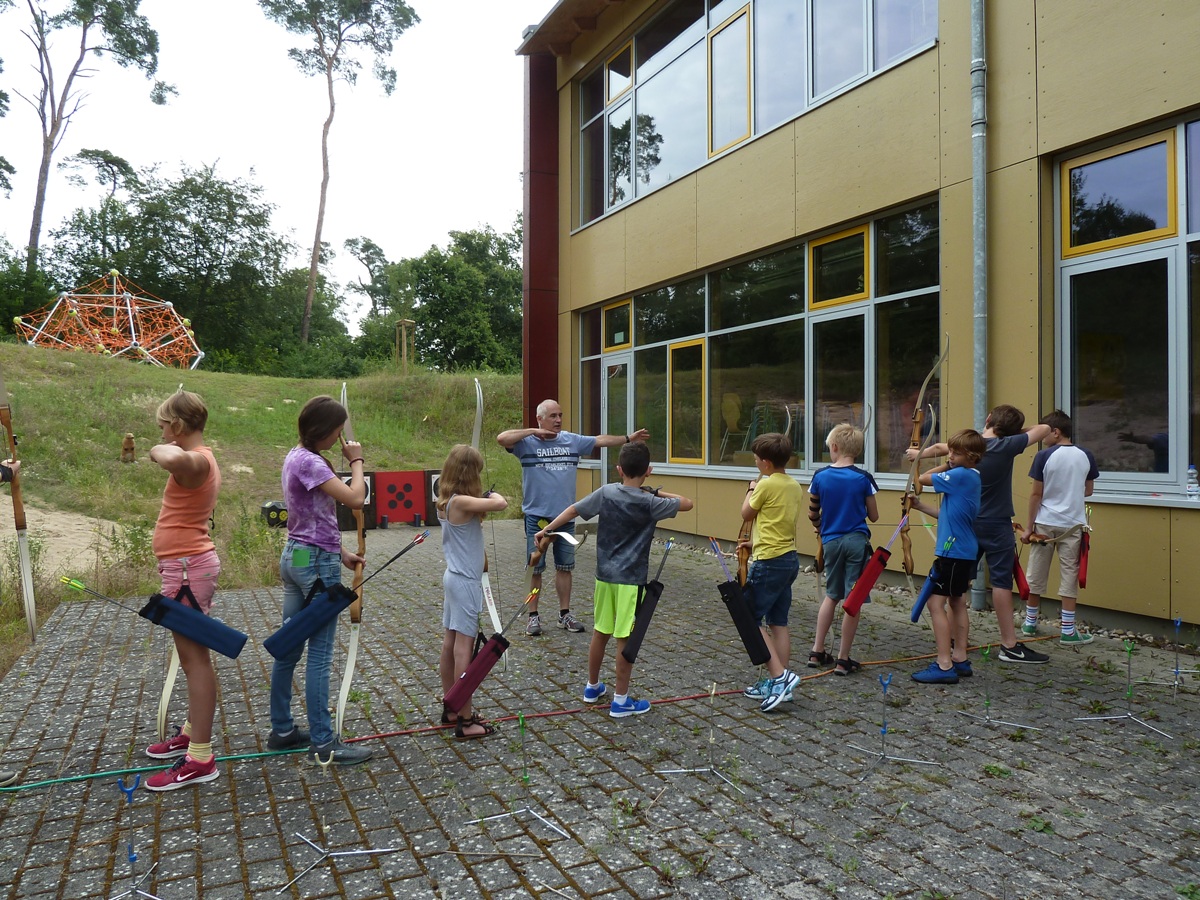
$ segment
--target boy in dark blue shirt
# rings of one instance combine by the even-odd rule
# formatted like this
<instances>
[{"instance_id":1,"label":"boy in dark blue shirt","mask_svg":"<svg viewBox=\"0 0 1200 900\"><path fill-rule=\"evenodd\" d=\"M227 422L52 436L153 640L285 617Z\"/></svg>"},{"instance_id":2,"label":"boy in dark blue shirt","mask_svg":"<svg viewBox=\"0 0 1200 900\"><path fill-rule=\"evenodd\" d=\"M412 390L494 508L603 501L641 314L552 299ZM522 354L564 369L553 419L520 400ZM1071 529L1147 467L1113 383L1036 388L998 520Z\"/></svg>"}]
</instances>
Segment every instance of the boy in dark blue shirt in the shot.
<instances>
[{"instance_id":1,"label":"boy in dark blue shirt","mask_svg":"<svg viewBox=\"0 0 1200 900\"><path fill-rule=\"evenodd\" d=\"M978 546L973 527L979 509L981 486L980 475L976 468L986 449L984 437L972 429L964 429L954 434L947 443L949 462L921 474L920 481L944 496L940 509L924 504L915 496L911 507L938 519L937 540L939 551L930 574L934 586L928 605L937 650L937 660L912 675L913 680L923 683L952 684L972 674L966 655L968 645L969 619L964 595L973 579ZM953 654L961 655L961 659L953 660Z\"/></svg>"}]
</instances>

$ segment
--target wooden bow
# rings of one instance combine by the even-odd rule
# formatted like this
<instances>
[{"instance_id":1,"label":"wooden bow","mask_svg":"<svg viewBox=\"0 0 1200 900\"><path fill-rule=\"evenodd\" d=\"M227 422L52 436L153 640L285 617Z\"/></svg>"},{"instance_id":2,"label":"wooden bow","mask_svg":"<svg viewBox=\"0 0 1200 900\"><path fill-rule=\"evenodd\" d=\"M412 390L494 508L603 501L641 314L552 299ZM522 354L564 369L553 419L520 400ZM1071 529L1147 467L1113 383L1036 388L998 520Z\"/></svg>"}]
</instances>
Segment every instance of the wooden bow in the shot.
<instances>
[{"instance_id":1,"label":"wooden bow","mask_svg":"<svg viewBox=\"0 0 1200 900\"><path fill-rule=\"evenodd\" d=\"M348 700L356 664L361 627L363 592L362 588L364 568L363 562L357 562L353 568L354 576L351 588L356 596L349 609L351 623L348 650L336 708L335 727L335 737L342 733L345 709ZM365 516L362 508L353 509L357 535L357 556L364 557L366 552L365 531ZM341 435L343 443L355 440L352 425L348 415ZM340 401L344 408L348 409L346 384L343 382Z\"/></svg>"},{"instance_id":2,"label":"wooden bow","mask_svg":"<svg viewBox=\"0 0 1200 900\"><path fill-rule=\"evenodd\" d=\"M27 531L27 525L21 490L19 473L14 472L10 485L14 514L14 523L18 541L20 573L22 585L24 608L31 643L36 642L37 616ZM14 461L18 459L17 442L13 428L10 402L3 378L0 373L0 424L5 430L8 449L8 457Z\"/></svg>"},{"instance_id":3,"label":"wooden bow","mask_svg":"<svg viewBox=\"0 0 1200 900\"><path fill-rule=\"evenodd\" d=\"M743 519L739 530L735 552L737 560L737 582L744 587L748 576L748 566L752 550L752 542L753 520Z\"/></svg>"},{"instance_id":4,"label":"wooden bow","mask_svg":"<svg viewBox=\"0 0 1200 900\"><path fill-rule=\"evenodd\" d=\"M499 612L490 580L488 557L485 550L483 572L481 580L483 595L494 633L504 633ZM479 379L475 377L476 411L471 446L482 453L481 444L484 404L483 390ZM500 658L503 669L507 671L507 653ZM492 526L492 544L495 549L494 520ZM484 454L484 467L486 472L486 454Z\"/></svg>"},{"instance_id":5,"label":"wooden bow","mask_svg":"<svg viewBox=\"0 0 1200 900\"><path fill-rule=\"evenodd\" d=\"M922 382L913 411L909 448L919 451L913 461L901 500L901 523L900 535L902 551L902 566L911 592L915 594L915 586L913 580L914 564L909 533L909 514L913 507L913 499L921 493L920 470L921 453L929 446L936 430L936 413L931 403L928 407L929 424L927 437L922 442L922 433L926 420L926 407L924 400L929 385L947 357L949 348L949 336L947 335L944 348ZM931 532L931 538L936 542Z\"/></svg>"}]
</instances>

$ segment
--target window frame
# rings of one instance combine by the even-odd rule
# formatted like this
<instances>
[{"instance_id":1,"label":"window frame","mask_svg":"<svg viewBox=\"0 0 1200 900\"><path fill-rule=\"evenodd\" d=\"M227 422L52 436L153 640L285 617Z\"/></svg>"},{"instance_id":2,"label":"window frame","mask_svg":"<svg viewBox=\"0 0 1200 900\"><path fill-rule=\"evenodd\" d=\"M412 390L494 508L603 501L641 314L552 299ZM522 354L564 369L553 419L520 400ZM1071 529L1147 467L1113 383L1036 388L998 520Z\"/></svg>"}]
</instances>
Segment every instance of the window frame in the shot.
<instances>
[{"instance_id":1,"label":"window frame","mask_svg":"<svg viewBox=\"0 0 1200 900\"><path fill-rule=\"evenodd\" d=\"M708 95L706 107L707 117L708 158L710 159L749 139L753 133L754 106L753 85L753 55L751 6L748 2L721 23L709 31L706 37L707 71L706 76ZM719 147L714 146L714 104L715 98L713 84L714 69L713 58L713 41L739 19L744 17L745 21L746 78L746 114L745 129L740 136L734 138Z\"/></svg>"},{"instance_id":2,"label":"window frame","mask_svg":"<svg viewBox=\"0 0 1200 900\"><path fill-rule=\"evenodd\" d=\"M707 336L667 342L667 385L668 389L667 408L667 451L666 455L668 464L678 464L691 466L706 465L708 437L708 359ZM673 428L675 400L674 389L675 353L695 346L699 346L701 352L700 381L702 386L699 418L700 454L697 458L676 456L674 452L674 432Z\"/></svg>"},{"instance_id":3,"label":"window frame","mask_svg":"<svg viewBox=\"0 0 1200 900\"><path fill-rule=\"evenodd\" d=\"M633 314L631 298L626 298L601 306L601 355L608 353L631 349L633 345ZM622 343L609 345L605 342L608 340L607 321L609 313L623 306L626 307L628 316L627 334L628 340Z\"/></svg>"},{"instance_id":4,"label":"window frame","mask_svg":"<svg viewBox=\"0 0 1200 900\"><path fill-rule=\"evenodd\" d=\"M1160 131L1087 153L1062 160L1058 166L1059 212L1060 221L1058 232L1060 258L1065 260L1130 246L1143 244L1165 238L1175 237L1179 235L1178 220L1179 193L1178 186L1178 157L1176 143L1177 127L1166 131ZM1155 145L1165 142L1167 155L1166 165L1167 225L1159 228L1075 246L1071 245L1071 209L1070 174L1073 170Z\"/></svg>"},{"instance_id":5,"label":"window frame","mask_svg":"<svg viewBox=\"0 0 1200 900\"><path fill-rule=\"evenodd\" d=\"M871 239L873 220L865 223L808 241L808 252L806 262L807 270L806 275L807 281L808 309L813 312L845 304L868 300L872 295L872 267L871 263L872 243ZM842 295L823 300L816 299L816 250L821 247L856 235L861 235L863 242L863 288L857 293Z\"/></svg>"}]
</instances>

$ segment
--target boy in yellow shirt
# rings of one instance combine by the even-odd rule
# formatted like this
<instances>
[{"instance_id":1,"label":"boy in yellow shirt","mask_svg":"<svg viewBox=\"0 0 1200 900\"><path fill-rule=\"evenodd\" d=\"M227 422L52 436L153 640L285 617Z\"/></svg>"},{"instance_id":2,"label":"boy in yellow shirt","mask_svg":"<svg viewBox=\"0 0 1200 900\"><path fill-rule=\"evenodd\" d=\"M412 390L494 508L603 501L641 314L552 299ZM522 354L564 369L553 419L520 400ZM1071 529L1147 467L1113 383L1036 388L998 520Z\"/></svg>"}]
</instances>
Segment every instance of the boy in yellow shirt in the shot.
<instances>
[{"instance_id":1,"label":"boy in yellow shirt","mask_svg":"<svg viewBox=\"0 0 1200 900\"><path fill-rule=\"evenodd\" d=\"M769 677L746 689L745 696L761 700L761 710L768 713L785 701L790 701L799 679L788 667L790 648L788 617L792 600L791 587L800 569L795 542L803 492L797 481L786 474L785 468L793 453L792 441L782 433L766 433L756 438L751 447L761 477L751 482L741 509L743 520L753 522L751 537L751 561L745 586L747 601L761 629L771 656L767 663Z\"/></svg>"}]
</instances>

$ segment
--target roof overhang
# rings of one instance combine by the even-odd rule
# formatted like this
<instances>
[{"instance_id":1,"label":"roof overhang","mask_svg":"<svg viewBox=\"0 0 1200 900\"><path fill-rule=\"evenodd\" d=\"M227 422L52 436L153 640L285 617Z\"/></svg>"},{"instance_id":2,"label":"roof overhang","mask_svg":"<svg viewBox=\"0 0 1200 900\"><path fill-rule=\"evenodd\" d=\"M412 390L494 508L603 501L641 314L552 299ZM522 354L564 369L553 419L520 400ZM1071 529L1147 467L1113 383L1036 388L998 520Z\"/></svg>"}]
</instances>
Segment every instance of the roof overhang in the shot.
<instances>
[{"instance_id":1,"label":"roof overhang","mask_svg":"<svg viewBox=\"0 0 1200 900\"><path fill-rule=\"evenodd\" d=\"M597 21L603 12L620 4L626 0L559 0L539 24L529 26L524 32L521 45L517 49L516 54L526 56L550 54L558 58L568 55L575 39L586 32L594 31L597 26Z\"/></svg>"}]
</instances>

